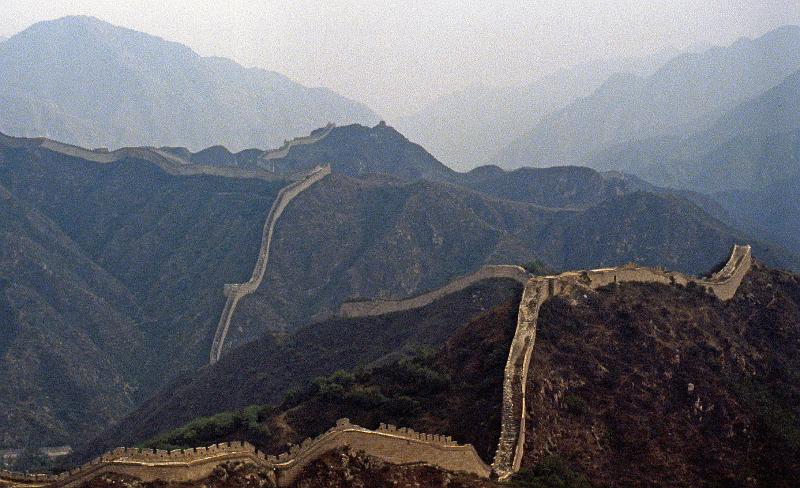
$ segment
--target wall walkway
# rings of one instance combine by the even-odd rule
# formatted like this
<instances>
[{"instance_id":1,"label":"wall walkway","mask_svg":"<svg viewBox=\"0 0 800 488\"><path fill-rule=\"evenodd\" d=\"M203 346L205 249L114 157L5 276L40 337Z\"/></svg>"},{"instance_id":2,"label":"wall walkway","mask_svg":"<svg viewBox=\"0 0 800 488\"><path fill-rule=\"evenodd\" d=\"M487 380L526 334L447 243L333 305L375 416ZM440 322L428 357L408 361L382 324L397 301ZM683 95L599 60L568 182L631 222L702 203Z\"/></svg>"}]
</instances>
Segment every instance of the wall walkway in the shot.
<instances>
[{"instance_id":1,"label":"wall walkway","mask_svg":"<svg viewBox=\"0 0 800 488\"><path fill-rule=\"evenodd\" d=\"M225 285L223 291L227 299L220 318L215 334L210 352L210 363L213 364L218 361L222 354L225 340L229 329L230 323L240 299L256 291L262 282L267 266L271 241L276 223L285 209L294 198L331 173L330 165L322 167L317 167L299 180L281 189L269 212L264 225L260 250L251 277L246 283Z\"/></svg>"},{"instance_id":2,"label":"wall walkway","mask_svg":"<svg viewBox=\"0 0 800 488\"><path fill-rule=\"evenodd\" d=\"M537 323L540 307L550 297L579 289L595 289L615 283L630 282L673 284L685 285L692 283L702 287L722 300L728 300L732 298L752 263L751 247L736 245L724 267L709 278L702 279L660 269L628 265L619 267L567 272L556 276L532 276L522 268L508 265L486 266L474 273L457 279L439 289L414 297L402 300L380 300L344 303L340 309L340 315L346 317L371 316L419 308L447 295L461 290L481 280L496 278L510 278L525 284L519 308L516 331L510 348L504 373L501 432L492 468L501 479L507 479L520 468L525 440L526 385L530 362L535 343Z\"/></svg>"},{"instance_id":3,"label":"wall walkway","mask_svg":"<svg viewBox=\"0 0 800 488\"><path fill-rule=\"evenodd\" d=\"M486 478L491 474L491 468L482 461L472 445L461 445L444 436L419 433L412 430L383 424L374 431L350 423L348 419L341 419L332 429L313 439L309 439L278 456L265 455L246 442L224 443L201 448L168 451L119 448L104 454L80 467L56 476L37 475L0 471L0 486L23 487L75 487L102 474L111 473L130 476L146 481L162 480L176 482L193 482L209 476L218 465L227 462L244 462L263 467L277 486L289 486L306 466L330 450L347 447L396 464L418 463L432 465L450 471L464 472Z\"/></svg>"},{"instance_id":4,"label":"wall walkway","mask_svg":"<svg viewBox=\"0 0 800 488\"><path fill-rule=\"evenodd\" d=\"M457 278L443 287L410 298L399 300L380 300L347 302L341 305L339 312L340 316L349 318L373 316L413 309L423 307L445 296L462 290L480 281L492 279L512 279L524 285L530 277L529 273L522 267L510 265L487 265L482 267L474 273Z\"/></svg>"},{"instance_id":5,"label":"wall walkway","mask_svg":"<svg viewBox=\"0 0 800 488\"><path fill-rule=\"evenodd\" d=\"M283 158L287 156L292 148L297 146L313 144L322 140L328 136L336 126L334 123L328 123L325 127L313 132L309 136L297 137L289 141L285 141L283 145L277 149L268 151L259 158L266 161Z\"/></svg>"}]
</instances>

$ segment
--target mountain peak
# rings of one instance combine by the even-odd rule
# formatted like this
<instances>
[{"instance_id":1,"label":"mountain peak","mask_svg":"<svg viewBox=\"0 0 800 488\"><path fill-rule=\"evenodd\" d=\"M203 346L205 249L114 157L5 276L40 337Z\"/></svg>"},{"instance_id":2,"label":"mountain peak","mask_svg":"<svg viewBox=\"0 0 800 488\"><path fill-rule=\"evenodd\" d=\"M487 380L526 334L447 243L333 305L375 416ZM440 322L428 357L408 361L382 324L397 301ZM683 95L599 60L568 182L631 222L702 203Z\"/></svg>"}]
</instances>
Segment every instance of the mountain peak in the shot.
<instances>
[{"instance_id":1,"label":"mountain peak","mask_svg":"<svg viewBox=\"0 0 800 488\"><path fill-rule=\"evenodd\" d=\"M70 16L34 24L0 45L0 99L4 108L0 116L0 131L16 136L45 137L85 147L174 146L198 150L212 143L221 144L234 151L252 147L274 147L298 133L305 133L330 121L338 123L376 123L378 116L364 105L329 90L303 86L280 74L262 69L248 69L228 59L202 57L187 46L86 16Z\"/></svg>"}]
</instances>

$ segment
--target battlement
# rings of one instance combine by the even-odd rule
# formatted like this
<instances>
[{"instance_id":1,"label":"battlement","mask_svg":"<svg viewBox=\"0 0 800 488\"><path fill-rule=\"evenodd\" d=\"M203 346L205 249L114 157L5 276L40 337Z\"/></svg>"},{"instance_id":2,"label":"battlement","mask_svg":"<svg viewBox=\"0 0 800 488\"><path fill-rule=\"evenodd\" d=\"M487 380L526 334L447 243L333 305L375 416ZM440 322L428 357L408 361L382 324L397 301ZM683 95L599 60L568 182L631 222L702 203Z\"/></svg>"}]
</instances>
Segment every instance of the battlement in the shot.
<instances>
[{"instance_id":1,"label":"battlement","mask_svg":"<svg viewBox=\"0 0 800 488\"><path fill-rule=\"evenodd\" d=\"M131 448L117 448L102 455L79 467L55 476L0 471L0 481L19 487L46 486L75 487L105 472L132 476L145 481L161 480L179 482L191 482L207 477L220 463L235 461L253 463L271 474L271 478L277 486L289 486L308 464L330 450L347 447L395 463L426 463L451 471L463 471L487 478L492 470L479 458L472 445L460 445L448 437L434 434L418 433L410 429L384 424L374 431L353 424L347 419L341 419L331 429L312 439L307 439L278 456L266 455L247 442L228 442L190 449L166 450Z\"/></svg>"},{"instance_id":2,"label":"battlement","mask_svg":"<svg viewBox=\"0 0 800 488\"><path fill-rule=\"evenodd\" d=\"M631 263L618 267L566 272L559 275L530 278L525 287L518 312L517 327L509 352L504 374L501 433L492 467L501 479L507 479L520 468L525 444L526 408L526 387L531 357L534 349L539 311L542 304L550 297L583 289L595 290L601 287L624 282L657 283L668 285L686 285L693 283L722 300L732 299L752 264L751 249L750 245L735 245L725 266L718 272L706 279L698 278L658 268L641 267Z\"/></svg>"},{"instance_id":3,"label":"battlement","mask_svg":"<svg viewBox=\"0 0 800 488\"><path fill-rule=\"evenodd\" d=\"M423 307L439 299L467 288L478 282L493 279L508 279L516 281L524 285L531 276L523 267L511 265L485 265L473 273L455 279L443 287L412 297L400 300L376 300L347 302L341 305L339 312L340 316L349 318L374 316L403 311Z\"/></svg>"}]
</instances>

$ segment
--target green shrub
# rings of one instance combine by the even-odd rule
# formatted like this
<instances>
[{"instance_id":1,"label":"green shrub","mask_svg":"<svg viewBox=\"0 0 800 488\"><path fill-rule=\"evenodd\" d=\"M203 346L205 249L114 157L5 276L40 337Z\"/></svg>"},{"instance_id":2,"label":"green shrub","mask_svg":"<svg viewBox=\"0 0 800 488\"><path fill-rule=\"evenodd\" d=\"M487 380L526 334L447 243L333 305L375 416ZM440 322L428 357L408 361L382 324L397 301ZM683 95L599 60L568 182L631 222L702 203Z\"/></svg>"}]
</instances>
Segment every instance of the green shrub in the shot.
<instances>
[{"instance_id":1,"label":"green shrub","mask_svg":"<svg viewBox=\"0 0 800 488\"><path fill-rule=\"evenodd\" d=\"M391 376L402 383L412 386L416 391L434 393L443 391L449 388L452 382L452 378L448 373L435 370L421 363L419 358L400 360L390 371Z\"/></svg>"},{"instance_id":2,"label":"green shrub","mask_svg":"<svg viewBox=\"0 0 800 488\"><path fill-rule=\"evenodd\" d=\"M387 397L382 394L379 388L371 388L357 387L346 395L346 400L353 405L363 408L376 408L384 404L388 401Z\"/></svg>"},{"instance_id":3,"label":"green shrub","mask_svg":"<svg viewBox=\"0 0 800 488\"><path fill-rule=\"evenodd\" d=\"M587 478L583 475L575 472L564 459L557 455L551 455L530 469L523 469L512 477L510 486L524 488L591 488L591 484Z\"/></svg>"},{"instance_id":4,"label":"green shrub","mask_svg":"<svg viewBox=\"0 0 800 488\"><path fill-rule=\"evenodd\" d=\"M576 415L583 415L588 413L588 404L582 397L575 395L570 394L565 396L562 401L564 408L569 412Z\"/></svg>"}]
</instances>

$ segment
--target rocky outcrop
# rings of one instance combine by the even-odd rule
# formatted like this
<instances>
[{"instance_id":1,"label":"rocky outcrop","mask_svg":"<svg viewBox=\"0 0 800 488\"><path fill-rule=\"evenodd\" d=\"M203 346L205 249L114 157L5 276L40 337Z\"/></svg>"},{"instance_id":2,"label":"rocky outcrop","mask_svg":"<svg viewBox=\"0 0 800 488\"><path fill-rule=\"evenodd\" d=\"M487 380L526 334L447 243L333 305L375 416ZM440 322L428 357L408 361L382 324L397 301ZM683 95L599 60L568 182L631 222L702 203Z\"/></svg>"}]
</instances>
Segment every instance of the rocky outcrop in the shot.
<instances>
[{"instance_id":1,"label":"rocky outcrop","mask_svg":"<svg viewBox=\"0 0 800 488\"><path fill-rule=\"evenodd\" d=\"M445 296L462 290L480 281L494 279L510 279L525 285L530 275L524 268L512 265L487 265L482 267L476 272L457 278L441 288L402 300L379 300L347 302L340 307L339 316L351 318L380 315L423 307Z\"/></svg>"},{"instance_id":2,"label":"rocky outcrop","mask_svg":"<svg viewBox=\"0 0 800 488\"><path fill-rule=\"evenodd\" d=\"M501 433L492 467L500 479L506 479L519 470L525 445L526 387L528 372L536 337L537 321L540 307L550 297L575 290L584 289L592 290L615 283L632 282L686 285L691 283L702 288L724 301L732 298L752 264L751 247L735 245L725 267L706 280L664 270L631 265L627 266L566 273L556 276L532 277L525 286L518 314L517 328L511 346L504 373Z\"/></svg>"},{"instance_id":3,"label":"rocky outcrop","mask_svg":"<svg viewBox=\"0 0 800 488\"><path fill-rule=\"evenodd\" d=\"M348 419L341 419L332 429L313 439L308 439L279 456L264 455L247 442L224 443L201 448L167 451L160 450L119 448L102 455L80 467L55 476L37 475L0 471L0 486L25 487L74 487L103 474L110 473L134 477L144 481L162 480L176 482L192 482L208 477L215 468L223 463L236 461L255 464L270 473L270 478L276 486L289 486L305 467L323 454L332 450L346 447L395 464L428 464L448 471L463 472L486 478L490 475L492 469L481 460L472 445L461 445L444 436L419 433L412 430L383 424L374 431L350 423Z\"/></svg>"},{"instance_id":4,"label":"rocky outcrop","mask_svg":"<svg viewBox=\"0 0 800 488\"><path fill-rule=\"evenodd\" d=\"M278 219L292 200L315 183L331 173L330 165L316 168L297 181L281 189L267 216L262 233L262 241L257 260L250 279L246 283L225 285L223 291L227 299L220 318L215 334L210 352L210 363L214 364L221 357L224 344L233 315L240 299L256 291L262 282L267 267L270 246L276 223Z\"/></svg>"}]
</instances>

